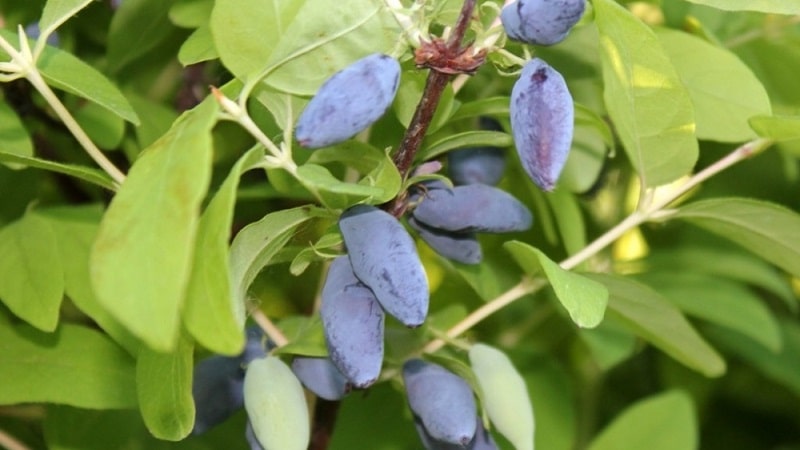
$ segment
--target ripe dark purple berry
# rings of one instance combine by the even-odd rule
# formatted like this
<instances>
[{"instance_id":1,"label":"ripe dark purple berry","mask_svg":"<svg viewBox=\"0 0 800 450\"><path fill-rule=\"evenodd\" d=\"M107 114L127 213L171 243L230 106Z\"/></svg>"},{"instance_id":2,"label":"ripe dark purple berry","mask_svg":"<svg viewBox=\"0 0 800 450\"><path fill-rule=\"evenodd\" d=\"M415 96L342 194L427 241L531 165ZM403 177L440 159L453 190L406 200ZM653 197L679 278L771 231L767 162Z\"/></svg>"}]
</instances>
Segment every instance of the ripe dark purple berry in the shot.
<instances>
[{"instance_id":1,"label":"ripe dark purple berry","mask_svg":"<svg viewBox=\"0 0 800 450\"><path fill-rule=\"evenodd\" d=\"M343 213L339 221L339 226L355 276L371 290L386 312L390 314L409 327L416 327L422 324L427 314L429 299L429 288L424 268L417 252L415 242L396 218L383 210L367 205L356 205Z\"/></svg>"},{"instance_id":2,"label":"ripe dark purple berry","mask_svg":"<svg viewBox=\"0 0 800 450\"><path fill-rule=\"evenodd\" d=\"M470 232L463 233L451 232L430 227L416 220L413 216L408 216L408 223L430 247L443 257L466 264L478 264L482 259L482 250L475 234Z\"/></svg>"},{"instance_id":3,"label":"ripe dark purple berry","mask_svg":"<svg viewBox=\"0 0 800 450\"><path fill-rule=\"evenodd\" d=\"M574 110L572 97L562 76L542 60L535 58L526 64L512 90L510 108L511 126L516 148L524 168L533 181L543 190L550 191L554 188L567 159L572 142L574 123Z\"/></svg>"},{"instance_id":4,"label":"ripe dark purple berry","mask_svg":"<svg viewBox=\"0 0 800 450\"><path fill-rule=\"evenodd\" d=\"M201 434L225 420L243 407L244 403L243 391L244 371L241 366L240 358L214 355L199 362L194 369L192 391L196 412L194 427L192 433L196 435Z\"/></svg>"},{"instance_id":5,"label":"ripe dark purple berry","mask_svg":"<svg viewBox=\"0 0 800 450\"><path fill-rule=\"evenodd\" d=\"M460 233L479 232L501 233L527 230L532 224L532 215L525 205L511 195L496 187L480 184L471 184L449 188L431 187L423 194L412 214L417 221L432 228Z\"/></svg>"},{"instance_id":6,"label":"ripe dark purple berry","mask_svg":"<svg viewBox=\"0 0 800 450\"><path fill-rule=\"evenodd\" d=\"M379 376L383 360L383 352L384 312L371 290L355 277L347 256L340 256L331 263L321 294L322 299L320 313L330 359L336 367L355 387L364 388L375 382Z\"/></svg>"},{"instance_id":7,"label":"ripe dark purple berry","mask_svg":"<svg viewBox=\"0 0 800 450\"><path fill-rule=\"evenodd\" d=\"M501 20L507 35L512 39L530 44L546 46L555 44L564 40L571 29L580 19L585 9L585 0L518 0L503 8L501 15Z\"/></svg>"},{"instance_id":8,"label":"ripe dark purple berry","mask_svg":"<svg viewBox=\"0 0 800 450\"><path fill-rule=\"evenodd\" d=\"M458 376L436 364L426 362L420 359L413 359L404 363L402 373L410 408L433 440L465 446L472 441L477 429L476 423L477 409L473 393L468 383Z\"/></svg>"},{"instance_id":9,"label":"ripe dark purple berry","mask_svg":"<svg viewBox=\"0 0 800 450\"><path fill-rule=\"evenodd\" d=\"M399 85L400 65L394 58L384 54L372 54L357 61L331 76L320 88L299 117L295 131L296 138L300 145L309 148L318 148L336 144L352 137L369 126L382 116L394 100Z\"/></svg>"},{"instance_id":10,"label":"ripe dark purple berry","mask_svg":"<svg viewBox=\"0 0 800 450\"><path fill-rule=\"evenodd\" d=\"M291 369L304 386L320 398L332 401L339 400L345 396L350 389L349 382L336 367L330 359L322 357L313 357L297 356L292 360Z\"/></svg>"}]
</instances>

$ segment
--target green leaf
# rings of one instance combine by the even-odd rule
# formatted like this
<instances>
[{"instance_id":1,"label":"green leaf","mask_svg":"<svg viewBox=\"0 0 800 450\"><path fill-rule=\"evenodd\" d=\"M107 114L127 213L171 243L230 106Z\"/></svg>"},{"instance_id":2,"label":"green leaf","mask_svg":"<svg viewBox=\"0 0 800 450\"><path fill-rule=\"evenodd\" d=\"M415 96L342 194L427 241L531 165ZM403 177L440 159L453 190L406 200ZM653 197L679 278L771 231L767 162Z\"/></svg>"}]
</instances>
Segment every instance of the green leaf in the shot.
<instances>
[{"instance_id":1,"label":"green leaf","mask_svg":"<svg viewBox=\"0 0 800 450\"><path fill-rule=\"evenodd\" d=\"M756 256L743 251L727 249L719 247L705 247L692 246L659 251L651 253L646 259L633 263L634 266L641 265L641 270L654 271L662 270L673 271L683 271L706 274L747 283L765 290L782 299L788 308L794 312L798 309L798 302L787 279L772 266ZM713 260L713 264L708 263Z\"/></svg>"},{"instance_id":2,"label":"green leaf","mask_svg":"<svg viewBox=\"0 0 800 450\"><path fill-rule=\"evenodd\" d=\"M97 300L92 289L89 271L89 259L90 249L95 239L103 211L101 205L87 205L83 206L67 206L35 210L34 214L47 222L55 234L58 253L62 262L65 291L67 295L78 308L92 319L118 343L133 355L137 355L140 345L139 341L104 308Z\"/></svg>"},{"instance_id":3,"label":"green leaf","mask_svg":"<svg viewBox=\"0 0 800 450\"><path fill-rule=\"evenodd\" d=\"M635 333L683 364L709 377L721 376L726 370L725 362L720 356L695 330L678 309L649 287L625 277L600 274L586 275L605 285L610 293L608 307L610 315L625 324Z\"/></svg>"},{"instance_id":4,"label":"green leaf","mask_svg":"<svg viewBox=\"0 0 800 450\"><path fill-rule=\"evenodd\" d=\"M264 153L262 148L255 148L249 151L238 160L202 215L198 227L191 273L183 313L184 324L199 343L213 352L232 356L240 353L244 345L244 305L234 304L238 299L234 297L229 270L229 249L228 245L240 176L263 158Z\"/></svg>"},{"instance_id":5,"label":"green leaf","mask_svg":"<svg viewBox=\"0 0 800 450\"><path fill-rule=\"evenodd\" d=\"M185 66L211 60L218 58L218 54L214 46L209 25L203 25L195 30L184 42L181 47L178 54L178 60Z\"/></svg>"},{"instance_id":6,"label":"green leaf","mask_svg":"<svg viewBox=\"0 0 800 450\"><path fill-rule=\"evenodd\" d=\"M583 329L579 330L579 336L586 344L594 359L600 368L606 371L610 369L629 358L636 351L637 339L633 334L610 315L608 315L598 327L591 329Z\"/></svg>"},{"instance_id":7,"label":"green leaf","mask_svg":"<svg viewBox=\"0 0 800 450\"><path fill-rule=\"evenodd\" d=\"M800 139L800 116L758 116L750 118L749 123L753 130L757 133L759 137L777 140L778 141L787 141Z\"/></svg>"},{"instance_id":8,"label":"green leaf","mask_svg":"<svg viewBox=\"0 0 800 450\"><path fill-rule=\"evenodd\" d=\"M181 116L167 134L147 148L131 169L126 180L111 203L102 222L92 251L90 263L93 286L98 299L109 312L154 350L169 351L174 347L178 335L180 311L190 273L200 206L209 184L212 152L211 129L216 120L217 103L209 99L197 107Z\"/></svg>"},{"instance_id":9,"label":"green leaf","mask_svg":"<svg viewBox=\"0 0 800 450\"><path fill-rule=\"evenodd\" d=\"M469 355L470 363L481 389L484 393L484 406L493 424L514 446L518 450L534 450L534 419L533 410L525 382L508 357L502 352L485 344L477 343L470 348Z\"/></svg>"},{"instance_id":10,"label":"green leaf","mask_svg":"<svg viewBox=\"0 0 800 450\"><path fill-rule=\"evenodd\" d=\"M191 432L194 424L195 408L192 393L193 359L193 344L188 337L182 336L173 352L163 353L144 348L138 354L136 368L136 382L138 398L141 412L148 429L156 438L173 441L181 440Z\"/></svg>"},{"instance_id":11,"label":"green leaf","mask_svg":"<svg viewBox=\"0 0 800 450\"><path fill-rule=\"evenodd\" d=\"M576 196L560 187L544 198L549 204L561 236L567 254L574 254L581 250L586 244L586 232L584 220Z\"/></svg>"},{"instance_id":12,"label":"green leaf","mask_svg":"<svg viewBox=\"0 0 800 450\"><path fill-rule=\"evenodd\" d=\"M449 120L454 121L483 116L509 116L509 104L510 100L508 96L500 96L474 100L460 105Z\"/></svg>"},{"instance_id":13,"label":"green leaf","mask_svg":"<svg viewBox=\"0 0 800 450\"><path fill-rule=\"evenodd\" d=\"M605 103L630 161L642 179L645 186L652 187L668 183L690 172L698 158L698 146L695 136L695 121L690 97L653 31L623 7L611 0L595 0L593 4L601 45Z\"/></svg>"},{"instance_id":14,"label":"green leaf","mask_svg":"<svg viewBox=\"0 0 800 450\"><path fill-rule=\"evenodd\" d=\"M758 297L746 288L735 282L690 272L658 272L643 274L639 278L654 288L687 314L708 321L744 334L762 345L774 353L778 352L781 347L780 332L776 318Z\"/></svg>"},{"instance_id":15,"label":"green leaf","mask_svg":"<svg viewBox=\"0 0 800 450\"><path fill-rule=\"evenodd\" d=\"M738 356L771 379L788 387L796 394L800 396L800 373L797 369L800 364L800 328L794 319L790 320L782 319L780 321L781 340L783 344L781 351L777 353L765 352L762 345L743 335L723 328L709 327L707 333L710 339L728 352Z\"/></svg>"},{"instance_id":16,"label":"green leaf","mask_svg":"<svg viewBox=\"0 0 800 450\"><path fill-rule=\"evenodd\" d=\"M387 192L380 187L344 182L334 177L325 167L314 164L306 164L297 168L297 179L310 191L318 194L325 205L332 209L343 208L353 204L363 202L378 203L387 196Z\"/></svg>"},{"instance_id":17,"label":"green leaf","mask_svg":"<svg viewBox=\"0 0 800 450\"><path fill-rule=\"evenodd\" d=\"M26 157L33 157L33 145L27 130L15 112L7 102L0 102L0 162L4 162L9 168L18 169L25 167L24 164L2 161L2 155L4 153Z\"/></svg>"},{"instance_id":18,"label":"green leaf","mask_svg":"<svg viewBox=\"0 0 800 450\"><path fill-rule=\"evenodd\" d=\"M311 154L307 161L309 163L324 165L332 163L339 163L355 170L361 174L366 174L375 169L386 157L385 152L373 146L363 142L353 140L349 140L340 144L315 150Z\"/></svg>"},{"instance_id":19,"label":"green leaf","mask_svg":"<svg viewBox=\"0 0 800 450\"><path fill-rule=\"evenodd\" d=\"M118 116L108 114L104 108L95 103L86 103L73 110L73 116L90 138L99 147L105 149L116 149L120 144L124 136L125 128L125 122Z\"/></svg>"},{"instance_id":20,"label":"green leaf","mask_svg":"<svg viewBox=\"0 0 800 450\"><path fill-rule=\"evenodd\" d=\"M573 192L586 192L594 186L603 169L608 149L614 147L614 140L609 126L601 116L582 105L575 103L575 124L572 147L558 184Z\"/></svg>"},{"instance_id":21,"label":"green leaf","mask_svg":"<svg viewBox=\"0 0 800 450\"><path fill-rule=\"evenodd\" d=\"M528 275L534 275L542 271L549 281L561 303L569 313L572 320L581 328L592 328L597 326L603 319L609 295L607 290L602 284L578 274L563 269L539 250L529 245L519 241L508 241L504 246Z\"/></svg>"},{"instance_id":22,"label":"green leaf","mask_svg":"<svg viewBox=\"0 0 800 450\"><path fill-rule=\"evenodd\" d=\"M39 21L39 27L43 33L48 33L53 31L62 24L75 15L82 9L90 4L93 0L48 0L43 9L41 17Z\"/></svg>"},{"instance_id":23,"label":"green leaf","mask_svg":"<svg viewBox=\"0 0 800 450\"><path fill-rule=\"evenodd\" d=\"M230 272L234 299L233 304L240 306L241 310L237 312L237 316L243 323L245 316L245 307L248 289L257 275L289 240L297 227L314 216L314 210L308 206L272 212L260 220L244 227L235 237L230 248Z\"/></svg>"},{"instance_id":24,"label":"green leaf","mask_svg":"<svg viewBox=\"0 0 800 450\"><path fill-rule=\"evenodd\" d=\"M694 202L681 206L673 217L685 220L700 227L729 239L779 267L796 276L800 276L800 214L775 204L744 198L721 198Z\"/></svg>"},{"instance_id":25,"label":"green leaf","mask_svg":"<svg viewBox=\"0 0 800 450\"><path fill-rule=\"evenodd\" d=\"M790 0L696 0L687 0L693 3L709 6L728 11L754 11L766 13L782 14L793 15L800 14L800 4Z\"/></svg>"},{"instance_id":26,"label":"green leaf","mask_svg":"<svg viewBox=\"0 0 800 450\"><path fill-rule=\"evenodd\" d=\"M83 327L63 323L54 333L43 333L25 325L0 327L0 371L3 375L3 381L0 385L0 404L35 403L41 402L65 404L86 408L131 408L137 405L134 375L134 361L129 355L100 332Z\"/></svg>"},{"instance_id":27,"label":"green leaf","mask_svg":"<svg viewBox=\"0 0 800 450\"><path fill-rule=\"evenodd\" d=\"M395 44L400 31L395 20L383 4L369 0L342 0L336 4L337 14L331 14L328 0L302 0L287 2L272 0L217 0L211 18L211 33L223 63L237 78L250 80L268 68L275 69L265 82L280 91L301 95L312 95L326 78L359 58L375 52L388 52Z\"/></svg>"},{"instance_id":28,"label":"green leaf","mask_svg":"<svg viewBox=\"0 0 800 450\"><path fill-rule=\"evenodd\" d=\"M691 398L683 391L668 391L661 394L649 397L632 405L615 418L594 440L588 448L592 450L693 450L698 448L698 432L697 420Z\"/></svg>"},{"instance_id":29,"label":"green leaf","mask_svg":"<svg viewBox=\"0 0 800 450\"><path fill-rule=\"evenodd\" d=\"M247 368L244 384L245 407L255 435L265 450L306 450L310 440L310 427L308 411L302 386L289 367L278 358L270 356L252 361Z\"/></svg>"},{"instance_id":30,"label":"green leaf","mask_svg":"<svg viewBox=\"0 0 800 450\"><path fill-rule=\"evenodd\" d=\"M748 119L753 116L771 114L770 100L765 89L750 69L735 55L729 51L687 33L666 29L658 29L657 35L680 77L687 89L694 107L698 138L726 142L742 142L756 137L748 125Z\"/></svg>"},{"instance_id":31,"label":"green leaf","mask_svg":"<svg viewBox=\"0 0 800 450\"><path fill-rule=\"evenodd\" d=\"M46 46L36 65L46 81L50 85L94 102L122 118L136 125L139 125L139 118L118 88L101 73L87 63L67 52L51 46ZM8 40L8 33L0 29L0 33Z\"/></svg>"},{"instance_id":32,"label":"green leaf","mask_svg":"<svg viewBox=\"0 0 800 450\"><path fill-rule=\"evenodd\" d=\"M513 138L508 134L503 132L489 131L469 131L450 135L441 139L424 148L416 157L417 160L422 161L432 159L449 151L461 148L485 146L500 147L507 147L513 144Z\"/></svg>"},{"instance_id":33,"label":"green leaf","mask_svg":"<svg viewBox=\"0 0 800 450\"><path fill-rule=\"evenodd\" d=\"M29 212L20 219L0 229L0 299L13 313L42 331L54 331L58 323L60 307L64 290L64 277L62 263L57 249L56 236L48 222Z\"/></svg>"},{"instance_id":34,"label":"green leaf","mask_svg":"<svg viewBox=\"0 0 800 450\"><path fill-rule=\"evenodd\" d=\"M302 248L294 258L290 265L290 271L293 275L297 276L303 273L311 263L323 260L327 258L321 254L326 252L331 255L337 254L342 244L342 235L338 232L329 233L322 236L314 243Z\"/></svg>"},{"instance_id":35,"label":"green leaf","mask_svg":"<svg viewBox=\"0 0 800 450\"><path fill-rule=\"evenodd\" d=\"M176 0L170 8L168 15L171 21L176 25L185 28L198 28L207 25L214 5L214 0Z\"/></svg>"},{"instance_id":36,"label":"green leaf","mask_svg":"<svg viewBox=\"0 0 800 450\"><path fill-rule=\"evenodd\" d=\"M108 64L113 72L118 73L132 62L145 56L166 40L174 29L167 15L173 2L160 0L125 0L115 12L110 23L108 37L107 52Z\"/></svg>"},{"instance_id":37,"label":"green leaf","mask_svg":"<svg viewBox=\"0 0 800 450\"><path fill-rule=\"evenodd\" d=\"M113 180L104 172L98 169L49 161L37 158L8 153L0 151L0 162L42 169L74 177L97 185L111 191L116 189Z\"/></svg>"},{"instance_id":38,"label":"green leaf","mask_svg":"<svg viewBox=\"0 0 800 450\"><path fill-rule=\"evenodd\" d=\"M293 316L283 320L279 324L279 326L289 340L289 343L275 350L275 354L292 354L316 357L328 357L328 352L321 320L319 316L315 315L310 317L306 316Z\"/></svg>"}]
</instances>

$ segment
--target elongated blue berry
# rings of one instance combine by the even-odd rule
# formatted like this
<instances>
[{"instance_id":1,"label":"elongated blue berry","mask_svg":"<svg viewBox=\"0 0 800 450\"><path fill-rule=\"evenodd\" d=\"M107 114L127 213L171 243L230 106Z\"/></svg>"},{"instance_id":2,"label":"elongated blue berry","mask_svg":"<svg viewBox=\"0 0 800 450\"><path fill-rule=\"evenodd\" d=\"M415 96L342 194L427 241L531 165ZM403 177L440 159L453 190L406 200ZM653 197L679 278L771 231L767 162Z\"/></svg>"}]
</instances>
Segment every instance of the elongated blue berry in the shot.
<instances>
[{"instance_id":1,"label":"elongated blue berry","mask_svg":"<svg viewBox=\"0 0 800 450\"><path fill-rule=\"evenodd\" d=\"M428 282L413 239L396 218L384 211L375 207L366 205L356 205L343 213L339 221L339 227L345 243L352 268L357 278L370 288L385 311L393 316L408 327L415 327L422 324L427 314L429 299Z\"/></svg>"},{"instance_id":2,"label":"elongated blue berry","mask_svg":"<svg viewBox=\"0 0 800 450\"><path fill-rule=\"evenodd\" d=\"M476 264L480 262L482 258L482 252L480 244L475 233L468 232L464 233L451 232L430 227L416 220L413 216L408 216L408 223L430 247L443 257L466 264Z\"/></svg>"},{"instance_id":3,"label":"elongated blue berry","mask_svg":"<svg viewBox=\"0 0 800 450\"><path fill-rule=\"evenodd\" d=\"M384 346L383 338L384 326L384 312L371 290L355 277L348 256L340 256L334 260L330 266L322 289L320 313L330 359L339 371L356 387L363 388L369 386L377 380L382 366Z\"/></svg>"},{"instance_id":4,"label":"elongated blue berry","mask_svg":"<svg viewBox=\"0 0 800 450\"><path fill-rule=\"evenodd\" d=\"M330 359L322 357L311 357L297 356L292 360L291 369L304 386L320 398L327 400L334 401L343 398L349 390L349 385L348 381L335 366Z\"/></svg>"},{"instance_id":5,"label":"elongated blue berry","mask_svg":"<svg viewBox=\"0 0 800 450\"><path fill-rule=\"evenodd\" d=\"M474 147L455 150L447 153L448 171L449 176L455 185L459 185L479 183L491 185L496 185L502 178L506 165L505 150L500 147ZM480 129L492 131L503 131L502 127L496 120L489 117L480 117Z\"/></svg>"},{"instance_id":6,"label":"elongated blue berry","mask_svg":"<svg viewBox=\"0 0 800 450\"><path fill-rule=\"evenodd\" d=\"M477 410L472 390L466 381L441 366L418 359L411 359L403 365L403 379L410 408L419 419L430 437L438 441L465 446L471 442L476 433L476 424Z\"/></svg>"},{"instance_id":7,"label":"elongated blue berry","mask_svg":"<svg viewBox=\"0 0 800 450\"><path fill-rule=\"evenodd\" d=\"M501 20L507 35L512 39L530 44L547 46L555 44L565 39L571 29L580 19L585 9L585 0L518 0L503 8L501 15Z\"/></svg>"},{"instance_id":8,"label":"elongated blue berry","mask_svg":"<svg viewBox=\"0 0 800 450\"><path fill-rule=\"evenodd\" d=\"M535 58L526 64L512 90L510 108L511 126L516 148L524 168L535 184L545 191L552 191L566 162L572 142L574 123L574 110L572 97L562 76L542 60Z\"/></svg>"},{"instance_id":9,"label":"elongated blue berry","mask_svg":"<svg viewBox=\"0 0 800 450\"><path fill-rule=\"evenodd\" d=\"M193 434L201 434L218 424L224 421L244 406L243 390L244 372L239 358L219 356L211 356L199 362L194 369L192 391L196 412Z\"/></svg>"},{"instance_id":10,"label":"elongated blue berry","mask_svg":"<svg viewBox=\"0 0 800 450\"><path fill-rule=\"evenodd\" d=\"M347 140L366 128L382 116L394 100L399 84L400 64L393 58L384 54L372 54L357 61L331 76L320 88L299 117L295 132L296 138L300 145L309 148L316 148L328 146Z\"/></svg>"},{"instance_id":11,"label":"elongated blue berry","mask_svg":"<svg viewBox=\"0 0 800 450\"><path fill-rule=\"evenodd\" d=\"M432 437L425 428L420 419L415 416L414 421L418 434L426 450L496 450L499 448L488 431L484 427L479 417L475 417L476 423L476 432L474 437L466 446L440 441Z\"/></svg>"},{"instance_id":12,"label":"elongated blue berry","mask_svg":"<svg viewBox=\"0 0 800 450\"><path fill-rule=\"evenodd\" d=\"M532 226L532 215L525 205L511 195L496 187L480 184L472 184L447 188L429 188L419 201L412 213L414 218L423 224L433 228L455 232L483 232L500 233L526 230Z\"/></svg>"}]
</instances>

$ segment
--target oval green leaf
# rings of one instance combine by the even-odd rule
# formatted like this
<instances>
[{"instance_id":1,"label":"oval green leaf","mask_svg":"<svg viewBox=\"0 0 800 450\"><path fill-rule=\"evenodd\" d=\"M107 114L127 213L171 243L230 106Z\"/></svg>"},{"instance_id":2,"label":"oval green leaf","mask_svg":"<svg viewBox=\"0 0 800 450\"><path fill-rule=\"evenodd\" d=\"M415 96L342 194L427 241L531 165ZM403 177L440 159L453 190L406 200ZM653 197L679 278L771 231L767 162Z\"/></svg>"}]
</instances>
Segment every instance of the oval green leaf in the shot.
<instances>
[{"instance_id":1,"label":"oval green leaf","mask_svg":"<svg viewBox=\"0 0 800 450\"><path fill-rule=\"evenodd\" d=\"M683 391L669 391L664 393L644 399L632 405L615 418L613 422L602 431L589 446L589 450L695 450L698 446L698 425L691 398Z\"/></svg>"},{"instance_id":2,"label":"oval green leaf","mask_svg":"<svg viewBox=\"0 0 800 450\"><path fill-rule=\"evenodd\" d=\"M748 125L748 118L758 115L771 115L770 99L764 87L749 68L735 54L688 33L666 29L661 29L656 32L659 39L682 81L687 88L694 107L698 138L723 142L740 142L756 137Z\"/></svg>"},{"instance_id":3,"label":"oval green leaf","mask_svg":"<svg viewBox=\"0 0 800 450\"><path fill-rule=\"evenodd\" d=\"M35 214L27 213L20 219L0 229L0 296L0 300L17 316L43 331L54 331L58 323L60 308L64 291L64 274L54 231L48 222Z\"/></svg>"},{"instance_id":4,"label":"oval green leaf","mask_svg":"<svg viewBox=\"0 0 800 450\"><path fill-rule=\"evenodd\" d=\"M202 215L199 222L192 266L183 314L183 320L187 329L198 342L213 352L234 356L240 353L245 343L241 316L242 306L235 304L229 270L229 240L240 177L264 156L263 149L259 147L249 151L238 160Z\"/></svg>"},{"instance_id":5,"label":"oval green leaf","mask_svg":"<svg viewBox=\"0 0 800 450\"><path fill-rule=\"evenodd\" d=\"M725 371L727 366L722 358L697 332L676 307L651 288L626 277L603 274L586 274L591 278L605 285L608 289L610 294L608 306L609 312L638 335L683 364L709 377L721 376Z\"/></svg>"},{"instance_id":6,"label":"oval green leaf","mask_svg":"<svg viewBox=\"0 0 800 450\"><path fill-rule=\"evenodd\" d=\"M566 309L575 324L583 328L592 328L598 325L603 319L609 295L608 290L602 284L578 274L563 269L539 250L527 244L517 241L508 241L504 246L528 275L534 275L542 271L549 281L558 299Z\"/></svg>"},{"instance_id":7,"label":"oval green leaf","mask_svg":"<svg viewBox=\"0 0 800 450\"><path fill-rule=\"evenodd\" d=\"M604 97L606 106L630 161L642 179L645 186L652 187L668 183L675 180L691 171L698 157L698 145L695 136L695 120L690 97L654 33L649 27L623 7L611 0L594 0L595 19L600 35L602 68L604 84Z\"/></svg>"},{"instance_id":8,"label":"oval green leaf","mask_svg":"<svg viewBox=\"0 0 800 450\"><path fill-rule=\"evenodd\" d=\"M193 110L183 114L165 135L145 150L133 166L126 180L112 201L102 221L92 252L90 262L93 286L98 299L110 313L153 349L166 352L172 350L178 336L180 312L190 274L195 235L199 219L199 209L209 184L212 152L211 129L216 121L217 103L209 99Z\"/></svg>"},{"instance_id":9,"label":"oval green leaf","mask_svg":"<svg viewBox=\"0 0 800 450\"><path fill-rule=\"evenodd\" d=\"M193 359L194 346L191 340L184 336L179 339L174 351L167 353L157 352L143 347L137 356L136 375L137 392L141 414L148 429L156 438L172 441L178 441L188 436L194 426L195 408L192 393Z\"/></svg>"},{"instance_id":10,"label":"oval green leaf","mask_svg":"<svg viewBox=\"0 0 800 450\"><path fill-rule=\"evenodd\" d=\"M794 1L788 0L687 0L693 3L709 6L720 9L730 11L755 11L765 13L795 15L800 14L800 4Z\"/></svg>"}]
</instances>

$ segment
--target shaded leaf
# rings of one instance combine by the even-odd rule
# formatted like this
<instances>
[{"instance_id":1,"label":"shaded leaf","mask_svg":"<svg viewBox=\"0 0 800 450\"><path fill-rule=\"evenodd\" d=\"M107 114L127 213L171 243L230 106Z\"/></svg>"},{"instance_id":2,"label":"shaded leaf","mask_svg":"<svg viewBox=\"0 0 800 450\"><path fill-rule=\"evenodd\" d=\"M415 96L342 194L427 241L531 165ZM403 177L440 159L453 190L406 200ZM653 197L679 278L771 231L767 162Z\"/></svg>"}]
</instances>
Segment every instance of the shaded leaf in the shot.
<instances>
[{"instance_id":1,"label":"shaded leaf","mask_svg":"<svg viewBox=\"0 0 800 450\"><path fill-rule=\"evenodd\" d=\"M676 307L671 304L655 291L645 285L624 277L602 274L586 274L592 279L602 283L608 288L610 294L608 306L609 313L626 325L635 333L683 364L710 377L722 375L726 369L725 362L720 356L696 331Z\"/></svg>"},{"instance_id":2,"label":"shaded leaf","mask_svg":"<svg viewBox=\"0 0 800 450\"><path fill-rule=\"evenodd\" d=\"M23 156L0 151L0 162L42 169L67 175L92 183L109 190L115 190L115 186L112 179L102 170L81 166L50 161L33 157Z\"/></svg>"},{"instance_id":3,"label":"shaded leaf","mask_svg":"<svg viewBox=\"0 0 800 450\"><path fill-rule=\"evenodd\" d=\"M113 72L118 73L132 62L145 56L167 39L174 28L168 18L168 12L173 2L158 0L124 0L113 15L109 28L108 39L108 64Z\"/></svg>"},{"instance_id":4,"label":"shaded leaf","mask_svg":"<svg viewBox=\"0 0 800 450\"><path fill-rule=\"evenodd\" d=\"M156 438L173 441L181 440L191 432L194 424L195 412L194 400L192 396L193 344L189 338L183 335L179 340L173 352L163 353L144 348L138 354L136 368L136 382L138 398L141 412L148 429Z\"/></svg>"},{"instance_id":5,"label":"shaded leaf","mask_svg":"<svg viewBox=\"0 0 800 450\"><path fill-rule=\"evenodd\" d=\"M681 206L673 217L684 220L729 239L779 267L796 276L800 276L800 217L797 213L776 204L744 198L720 198L694 202Z\"/></svg>"},{"instance_id":6,"label":"shaded leaf","mask_svg":"<svg viewBox=\"0 0 800 450\"><path fill-rule=\"evenodd\" d=\"M245 307L247 296L247 291L256 276L286 244L298 226L315 216L312 207L305 206L296 208L278 211L269 214L260 220L250 224L239 231L232 243L230 249L230 263L231 283L234 299L233 303L242 309L235 314L243 324L245 316Z\"/></svg>"},{"instance_id":7,"label":"shaded leaf","mask_svg":"<svg viewBox=\"0 0 800 450\"><path fill-rule=\"evenodd\" d=\"M752 128L760 137L772 139L779 141L787 141L800 139L800 116L787 116L757 116L750 119L749 123Z\"/></svg>"},{"instance_id":8,"label":"shaded leaf","mask_svg":"<svg viewBox=\"0 0 800 450\"><path fill-rule=\"evenodd\" d=\"M0 385L0 404L34 403L41 402L65 404L85 408L132 408L137 404L134 374L134 359L100 332L80 326L63 324L53 333L43 333L25 325L0 327L0 371L3 375L3 381Z\"/></svg>"},{"instance_id":9,"label":"shaded leaf","mask_svg":"<svg viewBox=\"0 0 800 450\"><path fill-rule=\"evenodd\" d=\"M416 157L417 160L423 161L435 158L449 151L461 148L486 146L499 147L507 147L513 144L513 139L509 134L495 131L469 131L450 135L441 139L424 148Z\"/></svg>"},{"instance_id":10,"label":"shaded leaf","mask_svg":"<svg viewBox=\"0 0 800 450\"><path fill-rule=\"evenodd\" d=\"M779 0L687 0L693 3L709 6L729 11L756 11L765 13L769 13L793 15L800 14L800 5L793 1Z\"/></svg>"},{"instance_id":11,"label":"shaded leaf","mask_svg":"<svg viewBox=\"0 0 800 450\"><path fill-rule=\"evenodd\" d=\"M191 273L183 313L183 321L188 330L200 344L214 352L233 356L240 353L244 345L244 305L234 304L239 298L234 297L229 270L229 242L240 177L264 156L263 149L256 148L249 151L238 160L202 215L198 227Z\"/></svg>"},{"instance_id":12,"label":"shaded leaf","mask_svg":"<svg viewBox=\"0 0 800 450\"><path fill-rule=\"evenodd\" d=\"M667 392L641 400L629 407L614 419L594 440L589 446L589 450L695 450L698 446L698 431L697 420L691 398L685 393L680 391L667 391Z\"/></svg>"},{"instance_id":13,"label":"shaded leaf","mask_svg":"<svg viewBox=\"0 0 800 450\"><path fill-rule=\"evenodd\" d=\"M48 222L35 214L27 213L20 219L0 229L0 295L0 299L17 316L43 331L54 331L58 324L60 307L64 290L64 274L61 260L57 248L56 236Z\"/></svg>"},{"instance_id":14,"label":"shaded leaf","mask_svg":"<svg viewBox=\"0 0 800 450\"><path fill-rule=\"evenodd\" d=\"M27 130L18 116L8 103L4 102L0 102L0 162L4 162L7 166L13 169L19 169L26 166L23 164L5 161L1 158L4 153L25 157L33 157L33 144Z\"/></svg>"},{"instance_id":15,"label":"shaded leaf","mask_svg":"<svg viewBox=\"0 0 800 450\"><path fill-rule=\"evenodd\" d=\"M780 332L776 318L758 297L746 288L734 282L689 272L658 272L645 274L639 277L687 314L732 329L749 337L773 352L778 352L781 347Z\"/></svg>"}]
</instances>

